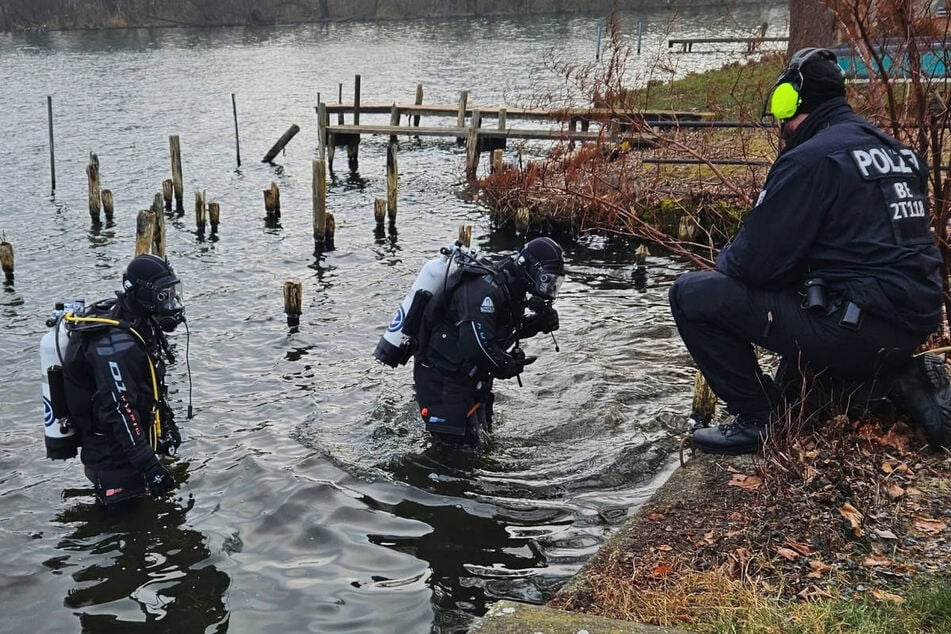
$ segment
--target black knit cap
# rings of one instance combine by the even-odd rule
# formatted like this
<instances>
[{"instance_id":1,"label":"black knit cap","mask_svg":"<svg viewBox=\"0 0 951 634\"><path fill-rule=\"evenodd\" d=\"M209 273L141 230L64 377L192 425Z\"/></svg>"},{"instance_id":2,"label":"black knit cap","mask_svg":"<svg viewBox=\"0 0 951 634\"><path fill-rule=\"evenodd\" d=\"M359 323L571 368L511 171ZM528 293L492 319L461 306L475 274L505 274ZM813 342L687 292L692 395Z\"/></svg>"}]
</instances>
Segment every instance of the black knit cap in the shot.
<instances>
[{"instance_id":1,"label":"black knit cap","mask_svg":"<svg viewBox=\"0 0 951 634\"><path fill-rule=\"evenodd\" d=\"M801 100L797 113L810 113L823 103L831 99L839 97L845 97L845 81L843 73L836 62L819 56L813 56L804 63L799 70L802 77L802 83L799 91Z\"/></svg>"}]
</instances>

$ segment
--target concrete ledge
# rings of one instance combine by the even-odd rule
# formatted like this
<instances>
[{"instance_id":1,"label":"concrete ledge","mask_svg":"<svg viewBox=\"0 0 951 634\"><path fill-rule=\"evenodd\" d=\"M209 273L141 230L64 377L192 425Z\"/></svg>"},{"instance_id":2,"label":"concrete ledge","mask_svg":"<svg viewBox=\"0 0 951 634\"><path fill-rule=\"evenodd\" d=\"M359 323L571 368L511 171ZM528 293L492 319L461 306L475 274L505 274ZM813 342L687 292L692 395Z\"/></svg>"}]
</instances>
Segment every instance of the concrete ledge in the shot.
<instances>
[{"instance_id":1,"label":"concrete ledge","mask_svg":"<svg viewBox=\"0 0 951 634\"><path fill-rule=\"evenodd\" d=\"M508 601L501 601L494 604L486 615L477 621L469 631L473 634L673 634L690 634L683 630L646 625L633 622L616 620L580 613L569 612L541 606Z\"/></svg>"}]
</instances>

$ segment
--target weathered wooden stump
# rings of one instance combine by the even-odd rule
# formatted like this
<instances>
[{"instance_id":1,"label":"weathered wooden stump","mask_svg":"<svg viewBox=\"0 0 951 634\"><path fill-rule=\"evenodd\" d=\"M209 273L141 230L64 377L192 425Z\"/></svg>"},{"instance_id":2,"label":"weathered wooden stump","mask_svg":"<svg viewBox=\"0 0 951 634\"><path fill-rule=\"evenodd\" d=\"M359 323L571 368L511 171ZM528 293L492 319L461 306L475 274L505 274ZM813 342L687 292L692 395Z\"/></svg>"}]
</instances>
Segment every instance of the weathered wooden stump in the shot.
<instances>
[{"instance_id":1,"label":"weathered wooden stump","mask_svg":"<svg viewBox=\"0 0 951 634\"><path fill-rule=\"evenodd\" d=\"M164 211L163 197L161 193L156 193L150 210L154 217L152 253L160 257L165 257L166 253L166 225Z\"/></svg>"},{"instance_id":2,"label":"weathered wooden stump","mask_svg":"<svg viewBox=\"0 0 951 634\"><path fill-rule=\"evenodd\" d=\"M149 253L151 247L154 239L154 226L155 220L153 212L147 209L138 212L136 220L136 231L135 254L136 256Z\"/></svg>"},{"instance_id":3,"label":"weathered wooden stump","mask_svg":"<svg viewBox=\"0 0 951 634\"><path fill-rule=\"evenodd\" d=\"M101 202L99 176L99 162L97 154L91 153L89 159L86 170L88 185L88 208L92 223L97 226L101 224Z\"/></svg>"},{"instance_id":4,"label":"weathered wooden stump","mask_svg":"<svg viewBox=\"0 0 951 634\"><path fill-rule=\"evenodd\" d=\"M335 219L333 214L327 211L325 222L325 246L326 250L333 250L335 247L334 240L335 242Z\"/></svg>"},{"instance_id":5,"label":"weathered wooden stump","mask_svg":"<svg viewBox=\"0 0 951 634\"><path fill-rule=\"evenodd\" d=\"M397 154L398 144L392 140L387 146L386 169L387 195L387 213L388 217L391 221L395 221L397 214L398 167L397 160Z\"/></svg>"},{"instance_id":6,"label":"weathered wooden stump","mask_svg":"<svg viewBox=\"0 0 951 634\"><path fill-rule=\"evenodd\" d=\"M458 105L457 124L459 128L465 127L468 96L469 92L466 90L461 91ZM460 145L465 142L465 139L461 137L456 137L456 143Z\"/></svg>"},{"instance_id":7,"label":"weathered wooden stump","mask_svg":"<svg viewBox=\"0 0 951 634\"><path fill-rule=\"evenodd\" d=\"M283 283L284 310L287 320L287 325L291 327L295 327L299 326L302 309L302 283L297 280L288 280Z\"/></svg>"},{"instance_id":8,"label":"weathered wooden stump","mask_svg":"<svg viewBox=\"0 0 951 634\"><path fill-rule=\"evenodd\" d=\"M386 211L387 203L386 199L378 198L374 202L374 216L377 226L382 226L386 217Z\"/></svg>"},{"instance_id":9,"label":"weathered wooden stump","mask_svg":"<svg viewBox=\"0 0 951 634\"><path fill-rule=\"evenodd\" d=\"M312 166L313 175L312 181L313 221L313 235L315 247L315 253L318 254L324 250L325 246L326 224L326 173L324 160L314 159Z\"/></svg>"},{"instance_id":10,"label":"weathered wooden stump","mask_svg":"<svg viewBox=\"0 0 951 634\"><path fill-rule=\"evenodd\" d=\"M504 151L501 149L495 149L492 154L491 169L491 173L501 172L503 164L503 155Z\"/></svg>"},{"instance_id":11,"label":"weathered wooden stump","mask_svg":"<svg viewBox=\"0 0 951 634\"><path fill-rule=\"evenodd\" d=\"M220 204L217 202L209 202L207 206L209 222L211 229L211 234L213 235L217 234L220 217Z\"/></svg>"},{"instance_id":12,"label":"weathered wooden stump","mask_svg":"<svg viewBox=\"0 0 951 634\"><path fill-rule=\"evenodd\" d=\"M4 240L5 241L0 241L0 265L5 277L5 281L9 284L13 284L14 280L14 253L12 244Z\"/></svg>"},{"instance_id":13,"label":"weathered wooden stump","mask_svg":"<svg viewBox=\"0 0 951 634\"><path fill-rule=\"evenodd\" d=\"M165 179L162 183L162 190L164 202L164 211L172 211L173 194L174 192L172 179Z\"/></svg>"},{"instance_id":14,"label":"weathered wooden stump","mask_svg":"<svg viewBox=\"0 0 951 634\"><path fill-rule=\"evenodd\" d=\"M466 141L466 176L470 181L476 178L478 168L480 153L480 144L479 131L481 124L481 114L479 110L473 110Z\"/></svg>"},{"instance_id":15,"label":"weathered wooden stump","mask_svg":"<svg viewBox=\"0 0 951 634\"><path fill-rule=\"evenodd\" d=\"M263 190L266 219L271 222L279 219L281 214L280 201L280 193L278 185L272 181L268 189Z\"/></svg>"},{"instance_id":16,"label":"weathered wooden stump","mask_svg":"<svg viewBox=\"0 0 951 634\"><path fill-rule=\"evenodd\" d=\"M423 85L421 84L417 84L414 104L418 106L423 104ZM412 124L415 127L419 127L420 123L420 115L413 115Z\"/></svg>"},{"instance_id":17,"label":"weathered wooden stump","mask_svg":"<svg viewBox=\"0 0 951 634\"><path fill-rule=\"evenodd\" d=\"M108 189L101 190L101 200L104 214L107 223L111 223L114 218L114 198L112 192Z\"/></svg>"},{"instance_id":18,"label":"weathered wooden stump","mask_svg":"<svg viewBox=\"0 0 951 634\"><path fill-rule=\"evenodd\" d=\"M527 207L521 207L516 212L514 222L517 231L524 233L528 228L530 223L531 215L530 209Z\"/></svg>"},{"instance_id":19,"label":"weathered wooden stump","mask_svg":"<svg viewBox=\"0 0 951 634\"><path fill-rule=\"evenodd\" d=\"M472 229L472 225L460 225L459 230L458 237L458 241L463 245L467 247L471 246Z\"/></svg>"},{"instance_id":20,"label":"weathered wooden stump","mask_svg":"<svg viewBox=\"0 0 951 634\"><path fill-rule=\"evenodd\" d=\"M201 191L195 191L195 215L197 231L199 235L203 235L206 228L206 216L205 193Z\"/></svg>"},{"instance_id":21,"label":"weathered wooden stump","mask_svg":"<svg viewBox=\"0 0 951 634\"><path fill-rule=\"evenodd\" d=\"M175 210L179 215L184 214L183 199L183 183L181 159L180 140L178 134L169 136L172 177L175 201L176 201Z\"/></svg>"},{"instance_id":22,"label":"weathered wooden stump","mask_svg":"<svg viewBox=\"0 0 951 634\"><path fill-rule=\"evenodd\" d=\"M642 291L646 290L647 282L646 258L648 254L647 246L642 244L635 249L635 266L631 275L635 290Z\"/></svg>"}]
</instances>

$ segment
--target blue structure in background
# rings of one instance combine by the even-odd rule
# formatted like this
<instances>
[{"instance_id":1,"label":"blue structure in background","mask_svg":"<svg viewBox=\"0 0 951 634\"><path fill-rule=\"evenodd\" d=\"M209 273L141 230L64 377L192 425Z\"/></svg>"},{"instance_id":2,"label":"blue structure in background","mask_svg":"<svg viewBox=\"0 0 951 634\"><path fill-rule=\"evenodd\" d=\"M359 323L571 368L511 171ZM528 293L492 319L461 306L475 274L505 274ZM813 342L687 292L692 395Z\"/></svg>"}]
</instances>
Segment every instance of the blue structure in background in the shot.
<instances>
[{"instance_id":1,"label":"blue structure in background","mask_svg":"<svg viewBox=\"0 0 951 634\"><path fill-rule=\"evenodd\" d=\"M921 71L924 76L930 78L948 78L948 69L951 64L951 40L944 37L926 41L922 40L918 42L921 59ZM876 53L882 56L882 67L890 79L902 79L910 77L910 67L905 40L891 39L876 47ZM869 79L869 69L854 47L849 43L829 48L837 55L839 65L849 79ZM874 72L879 73L877 67Z\"/></svg>"}]
</instances>

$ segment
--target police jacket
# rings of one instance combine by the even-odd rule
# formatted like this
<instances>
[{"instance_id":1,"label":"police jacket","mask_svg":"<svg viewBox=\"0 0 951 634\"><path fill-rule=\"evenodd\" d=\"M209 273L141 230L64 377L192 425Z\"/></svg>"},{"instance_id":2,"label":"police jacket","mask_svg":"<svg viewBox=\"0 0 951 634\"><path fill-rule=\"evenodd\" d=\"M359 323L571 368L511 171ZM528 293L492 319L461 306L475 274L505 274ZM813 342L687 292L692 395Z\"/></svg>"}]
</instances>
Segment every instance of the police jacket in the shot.
<instances>
[{"instance_id":1,"label":"police jacket","mask_svg":"<svg viewBox=\"0 0 951 634\"><path fill-rule=\"evenodd\" d=\"M64 357L64 374L67 404L70 416L80 433L82 446L81 461L88 467L113 471L132 470L144 473L159 463L149 438L153 422L152 409L156 402L152 373L154 367L159 394L163 393L164 366L149 323L135 324L135 329L154 350L148 350L139 339L126 328L104 325L80 323L72 329ZM114 319L121 319L121 313L113 311L108 315Z\"/></svg>"},{"instance_id":2,"label":"police jacket","mask_svg":"<svg viewBox=\"0 0 951 634\"><path fill-rule=\"evenodd\" d=\"M926 334L934 331L939 321L943 291L938 270L940 258L931 228L927 192L928 170L921 157L853 112L845 100L839 97L823 104L801 122L770 170L757 203L744 219L744 225L733 241L720 252L716 269L757 289L795 289L810 277L823 279L834 295L848 300L910 332Z\"/></svg>"},{"instance_id":3,"label":"police jacket","mask_svg":"<svg viewBox=\"0 0 951 634\"><path fill-rule=\"evenodd\" d=\"M427 364L443 372L466 375L478 379L490 376L504 379L516 376L521 370L521 364L506 351L517 339L519 326L525 309L525 290L505 269L479 274L466 272L456 287L450 290L443 308L434 311L427 316L430 331L423 348L417 356L417 363Z\"/></svg>"}]
</instances>

